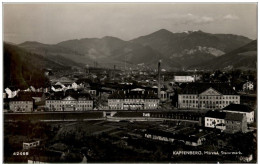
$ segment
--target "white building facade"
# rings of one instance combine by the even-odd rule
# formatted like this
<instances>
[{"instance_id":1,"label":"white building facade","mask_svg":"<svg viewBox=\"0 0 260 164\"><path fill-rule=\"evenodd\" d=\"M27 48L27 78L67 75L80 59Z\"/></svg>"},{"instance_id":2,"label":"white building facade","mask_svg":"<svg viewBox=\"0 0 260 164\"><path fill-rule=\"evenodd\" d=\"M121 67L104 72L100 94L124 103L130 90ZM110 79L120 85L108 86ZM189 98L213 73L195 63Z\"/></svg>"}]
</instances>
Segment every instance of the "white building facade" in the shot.
<instances>
[{"instance_id":1,"label":"white building facade","mask_svg":"<svg viewBox=\"0 0 260 164\"><path fill-rule=\"evenodd\" d=\"M254 86L253 82L249 81L243 84L243 90L245 91L249 91L254 90Z\"/></svg>"},{"instance_id":2,"label":"white building facade","mask_svg":"<svg viewBox=\"0 0 260 164\"><path fill-rule=\"evenodd\" d=\"M128 95L130 94L122 92L118 91L120 92L115 92L110 96L108 98L108 103L109 109L114 110L141 110L158 109L159 105L159 99L153 94L148 95L144 94L141 92L132 92L132 94Z\"/></svg>"},{"instance_id":3,"label":"white building facade","mask_svg":"<svg viewBox=\"0 0 260 164\"><path fill-rule=\"evenodd\" d=\"M93 108L93 100L89 99L85 97L81 97L75 98L71 96L67 96L61 99L57 98L53 99L51 98L47 100L46 101L46 108L51 111L83 111L92 110Z\"/></svg>"},{"instance_id":4,"label":"white building facade","mask_svg":"<svg viewBox=\"0 0 260 164\"><path fill-rule=\"evenodd\" d=\"M195 77L191 76L174 76L174 80L175 82L184 83L191 82L195 82Z\"/></svg>"},{"instance_id":5,"label":"white building facade","mask_svg":"<svg viewBox=\"0 0 260 164\"><path fill-rule=\"evenodd\" d=\"M240 104L240 95L236 94L234 90L230 91L230 88L228 92L224 91L222 92L212 87L208 88L203 89L197 88L192 88L183 92L178 95L178 107L180 108L199 109L221 109L229 105L230 104Z\"/></svg>"}]
</instances>

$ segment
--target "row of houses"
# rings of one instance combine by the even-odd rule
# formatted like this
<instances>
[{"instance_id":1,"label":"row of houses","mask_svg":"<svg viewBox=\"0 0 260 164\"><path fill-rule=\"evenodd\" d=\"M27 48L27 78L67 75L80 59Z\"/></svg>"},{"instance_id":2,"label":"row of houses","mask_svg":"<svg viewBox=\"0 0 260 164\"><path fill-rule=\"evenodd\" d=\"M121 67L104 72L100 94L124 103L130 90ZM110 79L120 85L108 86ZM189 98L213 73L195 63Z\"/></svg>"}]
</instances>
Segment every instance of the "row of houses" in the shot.
<instances>
[{"instance_id":1,"label":"row of houses","mask_svg":"<svg viewBox=\"0 0 260 164\"><path fill-rule=\"evenodd\" d=\"M33 112L37 110L50 111L83 111L92 110L93 108L93 100L90 94L86 92L79 92L72 90L66 90L68 91L54 92L50 93L36 92L19 92L16 97L15 97L11 99L7 99L9 104L9 109L13 112Z\"/></svg>"},{"instance_id":2,"label":"row of houses","mask_svg":"<svg viewBox=\"0 0 260 164\"><path fill-rule=\"evenodd\" d=\"M37 101L36 97L42 101L41 106L51 111L81 111L94 109L93 99L97 94L97 90L88 88L86 90L83 83L79 84L76 83L70 87L66 86L58 81L54 86L59 86L62 90L53 90L47 93L38 92L26 92L30 94L17 94L14 98L10 98L10 103L9 105L11 110L16 112L20 111L25 112L29 112L33 111L35 101ZM240 104L240 95L233 90L229 85L221 83L189 83L178 95L178 108L183 109L198 109L202 110L213 109L222 109L231 104ZM146 89L142 88L126 89L121 86L120 85L118 90L108 87L107 89L103 87L99 88L100 92L105 91L107 94L108 109L113 110L155 110L160 108L159 104L162 99L168 99L170 95L168 95L166 91L162 90L161 93L161 99L158 98L157 89L150 88ZM44 98L39 96L40 94L44 95ZM34 95L37 93L38 97Z\"/></svg>"}]
</instances>

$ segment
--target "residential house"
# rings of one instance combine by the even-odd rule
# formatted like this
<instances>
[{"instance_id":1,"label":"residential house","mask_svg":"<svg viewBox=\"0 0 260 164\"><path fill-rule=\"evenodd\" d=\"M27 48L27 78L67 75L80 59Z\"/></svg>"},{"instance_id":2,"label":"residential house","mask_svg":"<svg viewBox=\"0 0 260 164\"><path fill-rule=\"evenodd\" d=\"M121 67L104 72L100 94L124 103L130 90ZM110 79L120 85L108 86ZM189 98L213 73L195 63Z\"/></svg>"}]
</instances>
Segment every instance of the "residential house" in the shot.
<instances>
[{"instance_id":1,"label":"residential house","mask_svg":"<svg viewBox=\"0 0 260 164\"><path fill-rule=\"evenodd\" d=\"M245 114L246 115L246 119L247 123L253 123L254 121L254 110L251 108L245 105L239 104L231 104L226 107L224 108L223 109L224 112L237 113Z\"/></svg>"},{"instance_id":2,"label":"residential house","mask_svg":"<svg viewBox=\"0 0 260 164\"><path fill-rule=\"evenodd\" d=\"M7 95L7 98L12 98L16 96L20 90L21 89L16 89L12 88L14 89L6 88L5 91Z\"/></svg>"},{"instance_id":3,"label":"residential house","mask_svg":"<svg viewBox=\"0 0 260 164\"><path fill-rule=\"evenodd\" d=\"M64 90L64 89L65 88L60 85L53 85L51 88L52 91L56 92L60 92Z\"/></svg>"},{"instance_id":4,"label":"residential house","mask_svg":"<svg viewBox=\"0 0 260 164\"><path fill-rule=\"evenodd\" d=\"M83 83L73 82L71 86L72 88L72 89L76 90L79 89L83 89L84 88L84 84Z\"/></svg>"},{"instance_id":5,"label":"residential house","mask_svg":"<svg viewBox=\"0 0 260 164\"><path fill-rule=\"evenodd\" d=\"M226 112L225 122L226 126L225 132L230 133L243 132L243 133L247 132L247 127L246 114L242 113L236 113Z\"/></svg>"},{"instance_id":6,"label":"residential house","mask_svg":"<svg viewBox=\"0 0 260 164\"><path fill-rule=\"evenodd\" d=\"M226 114L225 112L215 111L208 111L205 115L205 127L212 128L214 128L222 130L222 131L225 130L225 120Z\"/></svg>"},{"instance_id":7,"label":"residential house","mask_svg":"<svg viewBox=\"0 0 260 164\"><path fill-rule=\"evenodd\" d=\"M253 82L249 81L247 81L247 82L243 84L243 91L250 91L254 90L254 86Z\"/></svg>"},{"instance_id":8,"label":"residential house","mask_svg":"<svg viewBox=\"0 0 260 164\"><path fill-rule=\"evenodd\" d=\"M230 104L240 104L240 95L235 92L228 84L222 83L189 83L178 96L178 107L180 108L201 109L221 109L229 105Z\"/></svg>"}]
</instances>

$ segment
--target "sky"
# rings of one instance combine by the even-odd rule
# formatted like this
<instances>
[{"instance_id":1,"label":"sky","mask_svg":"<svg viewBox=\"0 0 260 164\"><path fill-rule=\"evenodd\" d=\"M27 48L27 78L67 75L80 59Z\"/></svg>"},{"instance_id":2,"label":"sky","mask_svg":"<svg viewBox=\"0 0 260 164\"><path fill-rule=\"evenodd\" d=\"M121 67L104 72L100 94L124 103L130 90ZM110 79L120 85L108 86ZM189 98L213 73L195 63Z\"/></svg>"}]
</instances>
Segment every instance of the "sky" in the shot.
<instances>
[{"instance_id":1,"label":"sky","mask_svg":"<svg viewBox=\"0 0 260 164\"><path fill-rule=\"evenodd\" d=\"M179 32L195 30L201 30L205 32L242 35L253 39L257 38L257 3L3 3L3 25L4 41L10 42L18 44L27 41L35 41L47 44L55 44L66 40L86 38L101 38L105 36L113 36L125 40L130 40L140 36L149 34L161 29L166 29L174 33Z\"/></svg>"}]
</instances>

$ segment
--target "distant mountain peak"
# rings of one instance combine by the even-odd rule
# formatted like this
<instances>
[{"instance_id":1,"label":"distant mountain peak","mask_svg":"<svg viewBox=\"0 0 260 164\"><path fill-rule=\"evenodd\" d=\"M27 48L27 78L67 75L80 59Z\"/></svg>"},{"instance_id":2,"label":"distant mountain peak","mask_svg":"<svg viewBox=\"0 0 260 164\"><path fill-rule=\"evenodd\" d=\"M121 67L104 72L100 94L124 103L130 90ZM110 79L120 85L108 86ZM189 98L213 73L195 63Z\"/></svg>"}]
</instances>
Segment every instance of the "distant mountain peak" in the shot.
<instances>
[{"instance_id":1,"label":"distant mountain peak","mask_svg":"<svg viewBox=\"0 0 260 164\"><path fill-rule=\"evenodd\" d=\"M154 34L162 33L163 34L174 34L170 31L165 29L161 29L153 33Z\"/></svg>"},{"instance_id":2,"label":"distant mountain peak","mask_svg":"<svg viewBox=\"0 0 260 164\"><path fill-rule=\"evenodd\" d=\"M107 40L123 40L121 39L116 37L110 36L105 36L100 39Z\"/></svg>"},{"instance_id":3,"label":"distant mountain peak","mask_svg":"<svg viewBox=\"0 0 260 164\"><path fill-rule=\"evenodd\" d=\"M22 43L21 42L20 46L29 45L43 45L45 44L35 41L26 41Z\"/></svg>"}]
</instances>

